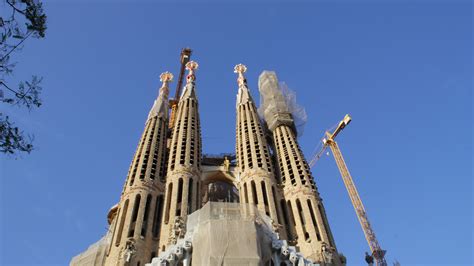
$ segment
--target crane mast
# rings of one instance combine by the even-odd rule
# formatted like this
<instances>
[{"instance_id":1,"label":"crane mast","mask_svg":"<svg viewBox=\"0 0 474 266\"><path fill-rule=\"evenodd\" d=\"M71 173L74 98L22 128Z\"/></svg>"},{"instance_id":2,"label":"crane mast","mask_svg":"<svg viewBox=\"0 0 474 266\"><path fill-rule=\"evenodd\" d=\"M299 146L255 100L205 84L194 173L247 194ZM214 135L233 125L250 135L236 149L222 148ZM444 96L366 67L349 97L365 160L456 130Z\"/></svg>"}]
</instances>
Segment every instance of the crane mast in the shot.
<instances>
[{"instance_id":1,"label":"crane mast","mask_svg":"<svg viewBox=\"0 0 474 266\"><path fill-rule=\"evenodd\" d=\"M386 251L381 248L374 231L369 221L368 217L353 180L351 176L335 138L351 121L351 117L347 114L342 121L338 125L333 134L327 131L323 140L323 146L320 152L315 155L309 164L312 168L328 145L331 150L338 168L354 208L359 221L363 230L364 234L372 253L372 255L376 262L376 266L387 266L387 263L385 259L385 255Z\"/></svg>"},{"instance_id":2,"label":"crane mast","mask_svg":"<svg viewBox=\"0 0 474 266\"><path fill-rule=\"evenodd\" d=\"M175 120L177 106L178 104L183 82L185 70L185 66L187 62L189 62L192 51L190 48L184 48L181 52L180 56L180 60L181 64L179 76L176 89L175 91L175 95L174 99L171 99L170 102L171 110L169 122L169 129L173 128Z\"/></svg>"}]
</instances>

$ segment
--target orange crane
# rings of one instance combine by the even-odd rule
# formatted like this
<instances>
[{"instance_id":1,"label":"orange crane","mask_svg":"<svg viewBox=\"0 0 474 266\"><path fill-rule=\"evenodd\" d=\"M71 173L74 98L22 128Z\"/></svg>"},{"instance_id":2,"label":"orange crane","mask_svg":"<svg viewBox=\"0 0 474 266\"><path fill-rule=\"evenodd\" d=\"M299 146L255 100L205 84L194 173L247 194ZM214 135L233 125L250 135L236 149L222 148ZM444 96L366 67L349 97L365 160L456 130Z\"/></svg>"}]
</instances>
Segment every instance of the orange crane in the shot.
<instances>
[{"instance_id":1,"label":"orange crane","mask_svg":"<svg viewBox=\"0 0 474 266\"><path fill-rule=\"evenodd\" d=\"M367 241L372 253L372 258L369 256L366 260L368 263L374 257L377 266L387 266L387 263L385 259L385 255L386 251L381 248L370 223L366 212L355 185L343 158L342 154L335 139L335 138L351 121L351 117L347 114L342 121L341 120L333 133L326 131L323 140L323 146L319 152L313 157L309 163L310 167L313 167L328 146L332 152L339 170L360 223Z\"/></svg>"},{"instance_id":2,"label":"orange crane","mask_svg":"<svg viewBox=\"0 0 474 266\"><path fill-rule=\"evenodd\" d=\"M190 58L192 51L190 48L183 48L181 52L180 58L181 66L178 80L174 99L170 99L171 113L170 115L169 126L170 129L173 128L175 120L177 106L179 101L179 99L181 92L184 76L186 63L190 61Z\"/></svg>"}]
</instances>

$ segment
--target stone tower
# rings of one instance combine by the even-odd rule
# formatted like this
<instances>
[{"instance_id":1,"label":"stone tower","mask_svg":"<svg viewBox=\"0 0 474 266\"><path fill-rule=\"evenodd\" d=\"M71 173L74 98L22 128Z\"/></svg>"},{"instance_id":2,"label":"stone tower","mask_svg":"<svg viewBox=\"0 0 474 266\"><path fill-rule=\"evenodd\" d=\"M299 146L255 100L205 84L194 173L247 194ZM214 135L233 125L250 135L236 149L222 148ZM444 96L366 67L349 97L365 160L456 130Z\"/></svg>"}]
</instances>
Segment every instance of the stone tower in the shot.
<instances>
[{"instance_id":1,"label":"stone tower","mask_svg":"<svg viewBox=\"0 0 474 266\"><path fill-rule=\"evenodd\" d=\"M150 112L145 125L145 129L140 140L130 168L118 206L112 209L108 219L113 221L111 225L112 233L111 243L107 252L106 265L123 265L127 263L131 265L137 265L145 262L155 256L158 245L158 240L160 229L160 218L163 207L164 182L166 175L166 143L168 112L168 95L169 91L168 84L173 78L171 73L165 72L160 77L163 84Z\"/></svg>"},{"instance_id":2,"label":"stone tower","mask_svg":"<svg viewBox=\"0 0 474 266\"><path fill-rule=\"evenodd\" d=\"M160 243L161 250L164 251L168 245L175 244L177 240L183 232L180 226L186 222L186 216L198 208L199 198L199 187L201 172L201 137L200 122L198 110L198 103L195 88L195 76L194 72L198 66L197 62L191 61L185 65L189 72L186 78L186 84L183 92L179 100L176 116L175 125L172 132L168 158L168 168L166 182L166 195L164 213Z\"/></svg>"},{"instance_id":3,"label":"stone tower","mask_svg":"<svg viewBox=\"0 0 474 266\"><path fill-rule=\"evenodd\" d=\"M218 265L303 265L338 266L345 265L345 258L337 252L322 202L305 159L296 139L297 134L292 115L278 86L275 73L264 72L259 79L259 88L265 104L263 119L260 117L244 76L247 68L241 64L235 66L238 88L236 104L236 141L235 154L213 155L202 155L200 122L195 84L197 63L190 60L186 65L188 72L183 92L178 100L174 125L170 131L168 120L169 111L168 84L173 78L171 73L165 72L160 76L163 83L146 121L145 128L132 161L119 203L110 209L108 216L109 229L105 236L87 250L71 260L71 265L141 266Z\"/></svg>"},{"instance_id":4,"label":"stone tower","mask_svg":"<svg viewBox=\"0 0 474 266\"><path fill-rule=\"evenodd\" d=\"M282 205L285 210L287 218L291 221L289 230L290 240L295 240L296 244L304 255L316 261L325 261L325 256L334 257L336 265L340 263L332 235L320 195L316 187L307 162L300 148L296 137L297 133L292 115L282 93L278 90L279 84L275 73L265 71L259 77L259 88L265 105L264 118L269 129L272 133L284 195L286 206Z\"/></svg>"},{"instance_id":5,"label":"stone tower","mask_svg":"<svg viewBox=\"0 0 474 266\"><path fill-rule=\"evenodd\" d=\"M238 74L238 90L236 106L236 112L237 116L236 123L236 155L238 168L238 172L240 177L240 188L241 202L256 205L259 210L263 212L272 219L277 224L283 223L282 215L278 207L279 194L275 177L275 173L265 135L265 130L260 121L255 103L250 94L244 74L246 71L246 66L240 64L235 66L234 72ZM286 232L278 230L282 233Z\"/></svg>"}]
</instances>

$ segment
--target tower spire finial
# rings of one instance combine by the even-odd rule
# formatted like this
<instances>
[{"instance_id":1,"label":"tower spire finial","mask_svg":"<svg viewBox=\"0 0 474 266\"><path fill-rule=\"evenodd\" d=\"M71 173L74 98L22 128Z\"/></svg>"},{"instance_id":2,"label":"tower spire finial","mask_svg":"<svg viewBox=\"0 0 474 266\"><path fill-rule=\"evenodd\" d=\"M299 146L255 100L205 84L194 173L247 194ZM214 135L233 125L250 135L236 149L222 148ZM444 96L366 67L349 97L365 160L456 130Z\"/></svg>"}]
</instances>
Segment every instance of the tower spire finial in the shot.
<instances>
[{"instance_id":1,"label":"tower spire finial","mask_svg":"<svg viewBox=\"0 0 474 266\"><path fill-rule=\"evenodd\" d=\"M160 93L162 93L166 95L166 99L168 96L169 90L168 85L173 79L173 74L167 71L165 72L163 72L160 76L160 80L162 83L161 90L160 88Z\"/></svg>"},{"instance_id":2,"label":"tower spire finial","mask_svg":"<svg viewBox=\"0 0 474 266\"><path fill-rule=\"evenodd\" d=\"M199 66L197 62L193 61L188 61L190 62L186 63L186 68L189 72L186 78L187 79L187 83L193 82L196 78L194 74L194 71L197 70L198 66Z\"/></svg>"},{"instance_id":3,"label":"tower spire finial","mask_svg":"<svg viewBox=\"0 0 474 266\"><path fill-rule=\"evenodd\" d=\"M239 64L234 67L234 73L236 73L238 74L238 78L237 80L239 87L244 85L246 84L246 80L243 74L244 73L247 71L247 67L246 66L242 64Z\"/></svg>"},{"instance_id":4,"label":"tower spire finial","mask_svg":"<svg viewBox=\"0 0 474 266\"><path fill-rule=\"evenodd\" d=\"M167 71L165 72L163 72L160 76L160 81L163 82L163 85L167 84L173 80L173 74Z\"/></svg>"}]
</instances>

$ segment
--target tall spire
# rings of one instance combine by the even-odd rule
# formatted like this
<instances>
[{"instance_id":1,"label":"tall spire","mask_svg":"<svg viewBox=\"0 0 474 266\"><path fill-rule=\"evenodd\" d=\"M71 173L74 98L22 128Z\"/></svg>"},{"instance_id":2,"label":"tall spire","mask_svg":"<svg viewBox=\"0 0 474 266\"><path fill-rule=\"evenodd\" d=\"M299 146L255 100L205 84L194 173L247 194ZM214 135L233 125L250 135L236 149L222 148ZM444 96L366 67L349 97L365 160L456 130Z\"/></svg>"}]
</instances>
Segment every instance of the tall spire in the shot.
<instances>
[{"instance_id":1,"label":"tall spire","mask_svg":"<svg viewBox=\"0 0 474 266\"><path fill-rule=\"evenodd\" d=\"M160 241L160 245L162 248L176 243L177 239L176 231L174 229L175 224L186 220L187 215L200 207L199 196L199 189L201 170L201 138L200 121L198 111L198 103L195 91L195 83L196 77L194 73L198 66L197 62L191 61L186 64L188 73L184 90L177 107L176 118L169 147L168 166L168 170L166 180L166 200L162 231Z\"/></svg>"},{"instance_id":2,"label":"tall spire","mask_svg":"<svg viewBox=\"0 0 474 266\"><path fill-rule=\"evenodd\" d=\"M169 90L169 84L172 80L173 78L173 74L169 72L165 72L160 75L160 80L162 83L162 85L159 91L159 94L157 98L154 102L153 106L150 111L148 118L149 119L154 116L159 116L164 118L168 118L168 114L169 106L168 102Z\"/></svg>"},{"instance_id":3,"label":"tall spire","mask_svg":"<svg viewBox=\"0 0 474 266\"><path fill-rule=\"evenodd\" d=\"M270 216L276 223L282 223L281 214L278 208L277 203L279 199L279 194L276 186L276 182L268 145L265 137L264 130L257 112L255 104L251 99L244 74L247 69L244 64L239 64L234 67L234 72L238 74L237 82L239 87L237 98L236 151L240 180L241 203L256 205L258 209Z\"/></svg>"},{"instance_id":4,"label":"tall spire","mask_svg":"<svg viewBox=\"0 0 474 266\"><path fill-rule=\"evenodd\" d=\"M127 177L119 204L116 208L116 214L111 223L112 239L107 252L107 258L104 265L136 265L144 262L147 258L156 256L159 242L164 201L164 182L166 174L166 138L168 119L168 96L169 90L168 86L174 76L167 71L159 76L162 83L159 94L152 107L145 125L145 129L140 140Z\"/></svg>"},{"instance_id":5,"label":"tall spire","mask_svg":"<svg viewBox=\"0 0 474 266\"><path fill-rule=\"evenodd\" d=\"M293 218L288 221L287 234L290 241L295 241L300 249L301 253L317 262L325 262L325 258L321 251L325 250L333 255L335 265L341 264L331 232L322 201L320 197L312 176L307 162L297 140L292 117L278 85L278 80L275 73L266 71L259 77L259 89L265 101L269 101L264 109L265 119L268 127L272 132L274 145L276 153L284 196L287 204L282 204L285 213Z\"/></svg>"},{"instance_id":6,"label":"tall spire","mask_svg":"<svg viewBox=\"0 0 474 266\"><path fill-rule=\"evenodd\" d=\"M237 103L237 105L245 103L249 101L253 101L250 94L247 84L247 81L245 77L244 78L244 74L247 70L246 66L242 64L239 64L234 67L234 73L237 73L238 75L237 81L239 90L238 89L237 100L236 105Z\"/></svg>"}]
</instances>

